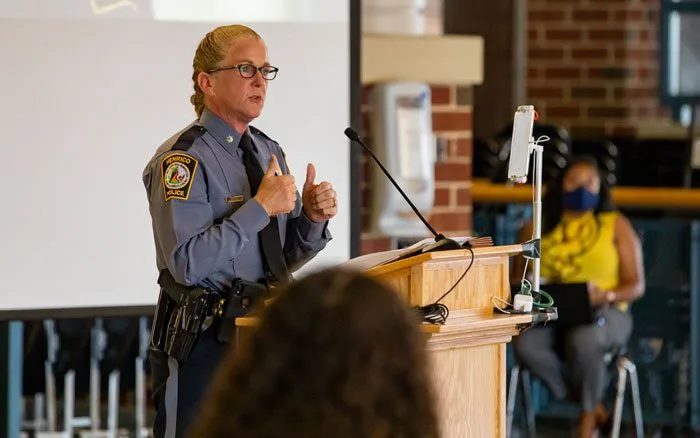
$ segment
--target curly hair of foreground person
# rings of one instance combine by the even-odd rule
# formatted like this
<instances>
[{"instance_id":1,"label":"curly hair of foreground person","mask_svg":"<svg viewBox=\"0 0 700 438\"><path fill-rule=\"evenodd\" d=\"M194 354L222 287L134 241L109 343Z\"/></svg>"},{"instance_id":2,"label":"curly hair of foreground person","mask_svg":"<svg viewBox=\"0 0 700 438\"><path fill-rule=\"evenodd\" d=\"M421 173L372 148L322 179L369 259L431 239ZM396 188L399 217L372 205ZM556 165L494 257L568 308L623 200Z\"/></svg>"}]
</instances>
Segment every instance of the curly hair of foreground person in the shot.
<instances>
[{"instance_id":1,"label":"curly hair of foreground person","mask_svg":"<svg viewBox=\"0 0 700 438\"><path fill-rule=\"evenodd\" d=\"M312 274L295 283L268 306L258 327L237 353L232 352L217 373L190 436L196 438L433 438L439 436L434 397L429 376L424 338L419 327L419 318L397 294L376 281L361 274L333 269Z\"/></svg>"}]
</instances>

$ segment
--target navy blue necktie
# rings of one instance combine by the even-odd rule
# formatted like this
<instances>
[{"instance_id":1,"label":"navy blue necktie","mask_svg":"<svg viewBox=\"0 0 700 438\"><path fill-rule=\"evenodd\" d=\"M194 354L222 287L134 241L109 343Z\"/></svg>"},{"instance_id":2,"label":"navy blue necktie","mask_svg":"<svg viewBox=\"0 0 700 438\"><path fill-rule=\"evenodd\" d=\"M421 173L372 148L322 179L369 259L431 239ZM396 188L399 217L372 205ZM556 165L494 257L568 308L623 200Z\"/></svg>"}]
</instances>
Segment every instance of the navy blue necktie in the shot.
<instances>
[{"instance_id":1,"label":"navy blue necktie","mask_svg":"<svg viewBox=\"0 0 700 438\"><path fill-rule=\"evenodd\" d=\"M268 281L286 284L289 278L288 270L280 237L278 221L276 217L271 217L269 223L264 229L259 232L259 238L262 256L266 277ZM243 160L250 185L251 191L251 198L256 194L264 176L265 172L255 155L251 138L246 131L242 136L239 146L243 152Z\"/></svg>"}]
</instances>

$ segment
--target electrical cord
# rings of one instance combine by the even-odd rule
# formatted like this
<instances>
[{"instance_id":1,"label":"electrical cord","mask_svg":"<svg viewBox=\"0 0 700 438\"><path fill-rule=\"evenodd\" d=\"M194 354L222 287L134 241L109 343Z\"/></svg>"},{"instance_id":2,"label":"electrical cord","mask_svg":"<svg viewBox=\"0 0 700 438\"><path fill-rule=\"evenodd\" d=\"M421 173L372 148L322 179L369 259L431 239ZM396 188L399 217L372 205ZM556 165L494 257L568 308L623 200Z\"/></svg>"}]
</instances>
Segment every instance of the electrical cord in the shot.
<instances>
[{"instance_id":1,"label":"electrical cord","mask_svg":"<svg viewBox=\"0 0 700 438\"><path fill-rule=\"evenodd\" d=\"M546 292L540 288L540 291L532 291L532 285L527 279L523 279L521 283L521 287L520 294L529 295L533 296L534 301L532 306L542 309L546 309L552 307L554 303L553 297ZM544 302L540 301L543 297L547 300Z\"/></svg>"},{"instance_id":2,"label":"electrical cord","mask_svg":"<svg viewBox=\"0 0 700 438\"><path fill-rule=\"evenodd\" d=\"M532 185L531 183L532 191L532 203L534 206L536 194L536 179L532 177ZM545 142L550 140L550 138L546 135L542 135L536 139L533 143L538 146L541 142ZM537 161L533 159L533 174L536 175L537 169L536 164L537 166ZM534 236L534 229L533 231L533 238Z\"/></svg>"},{"instance_id":3,"label":"electrical cord","mask_svg":"<svg viewBox=\"0 0 700 438\"><path fill-rule=\"evenodd\" d=\"M533 292L531 283L526 277L528 264L530 258L525 256L525 264L521 281L521 287L518 293L525 295L533 296L533 307L536 307L540 309L544 309L551 308L554 303L553 297L546 292L540 288L540 290ZM541 302L540 300L543 296L546 300L545 302Z\"/></svg>"},{"instance_id":4,"label":"electrical cord","mask_svg":"<svg viewBox=\"0 0 700 438\"><path fill-rule=\"evenodd\" d=\"M521 280L521 287L518 294L533 296L533 311L548 311L553 307L554 303L553 297L543 290L533 292L531 283L526 279ZM521 310L516 310L513 308L513 304L499 297L495 296L492 299L494 309L507 314L526 314L532 312ZM506 307L500 307L497 303L501 302ZM546 301L541 301L543 297Z\"/></svg>"},{"instance_id":5,"label":"electrical cord","mask_svg":"<svg viewBox=\"0 0 700 438\"><path fill-rule=\"evenodd\" d=\"M465 277L471 268L474 262L474 254L473 250L468 242L465 242L465 248L471 253L471 258L469 264L466 269L454 284L439 298L434 303L423 306L418 306L417 308L421 316L423 321L432 324L444 324L449 314L449 308L440 302L453 291L456 287Z\"/></svg>"},{"instance_id":6,"label":"electrical cord","mask_svg":"<svg viewBox=\"0 0 700 438\"><path fill-rule=\"evenodd\" d=\"M421 316L422 321L432 324L437 324L441 325L445 323L447 318L449 315L449 308L441 303L434 303L423 306L418 306L417 308Z\"/></svg>"}]
</instances>

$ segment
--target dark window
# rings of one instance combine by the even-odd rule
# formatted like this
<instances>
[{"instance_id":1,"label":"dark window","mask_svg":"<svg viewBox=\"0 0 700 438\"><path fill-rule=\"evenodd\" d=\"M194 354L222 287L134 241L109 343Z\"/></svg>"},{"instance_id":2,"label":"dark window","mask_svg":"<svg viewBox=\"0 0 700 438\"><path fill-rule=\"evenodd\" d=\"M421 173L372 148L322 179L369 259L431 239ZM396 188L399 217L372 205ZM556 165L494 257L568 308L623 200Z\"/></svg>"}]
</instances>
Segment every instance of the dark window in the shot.
<instances>
[{"instance_id":1,"label":"dark window","mask_svg":"<svg viewBox=\"0 0 700 438\"><path fill-rule=\"evenodd\" d=\"M672 108L676 119L683 119L686 123L690 107L693 102L700 104L700 0L663 0L661 8L660 21L660 89L662 102Z\"/></svg>"}]
</instances>

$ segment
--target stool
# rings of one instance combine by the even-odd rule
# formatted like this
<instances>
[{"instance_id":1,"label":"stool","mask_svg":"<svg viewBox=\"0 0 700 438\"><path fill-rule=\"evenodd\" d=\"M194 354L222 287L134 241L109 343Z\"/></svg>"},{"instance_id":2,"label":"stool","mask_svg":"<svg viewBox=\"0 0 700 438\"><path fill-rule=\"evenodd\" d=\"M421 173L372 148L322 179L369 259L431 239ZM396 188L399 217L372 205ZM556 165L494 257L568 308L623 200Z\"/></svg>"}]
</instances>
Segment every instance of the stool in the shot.
<instances>
[{"instance_id":1,"label":"stool","mask_svg":"<svg viewBox=\"0 0 700 438\"><path fill-rule=\"evenodd\" d=\"M625 395L628 377L630 386L635 428L637 438L642 438L644 434L641 405L636 367L633 362L626 357L624 348L606 354L605 359L606 366L615 363L618 373L618 378L616 388L616 394L612 414L612 425L610 438L619 438L623 408L623 403ZM524 404L528 435L531 438L535 437L535 415L532 407L530 371L516 364L511 368L507 402L506 421L506 437L511 437L514 412L518 386L522 387L524 395Z\"/></svg>"},{"instance_id":2,"label":"stool","mask_svg":"<svg viewBox=\"0 0 700 438\"><path fill-rule=\"evenodd\" d=\"M644 434L641 403L640 399L638 379L636 368L633 362L624 355L617 355L614 360L618 373L618 377L615 401L613 409L613 420L611 434L611 438L618 438L620 433L620 429L627 378L629 377L635 429L637 438L642 438Z\"/></svg>"},{"instance_id":3,"label":"stool","mask_svg":"<svg viewBox=\"0 0 700 438\"><path fill-rule=\"evenodd\" d=\"M516 364L511 368L508 392L506 416L506 438L512 437L512 427L518 386L521 386L524 396L523 400L527 426L528 438L536 438L535 421L535 416L532 404L532 397L531 393L532 387L530 373L528 369ZM522 374L522 380L520 377Z\"/></svg>"}]
</instances>

